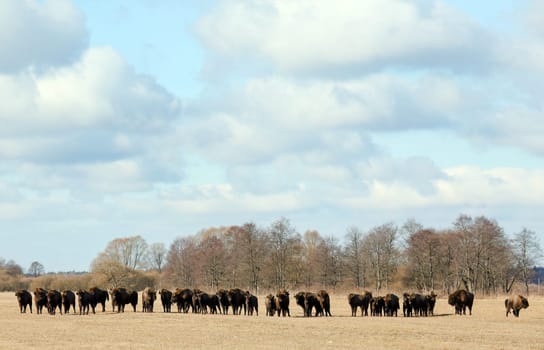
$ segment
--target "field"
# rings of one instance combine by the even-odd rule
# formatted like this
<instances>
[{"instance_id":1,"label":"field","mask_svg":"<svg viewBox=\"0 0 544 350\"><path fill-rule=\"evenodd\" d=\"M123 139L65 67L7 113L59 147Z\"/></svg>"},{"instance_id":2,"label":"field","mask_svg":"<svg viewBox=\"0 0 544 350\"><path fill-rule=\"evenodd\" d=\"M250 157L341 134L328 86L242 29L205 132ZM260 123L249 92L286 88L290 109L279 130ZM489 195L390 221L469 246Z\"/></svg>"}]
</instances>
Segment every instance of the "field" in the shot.
<instances>
[{"instance_id":1,"label":"field","mask_svg":"<svg viewBox=\"0 0 544 350\"><path fill-rule=\"evenodd\" d=\"M136 314L131 310L122 314L112 313L109 304L106 312L88 316L35 314L20 314L14 293L0 293L0 349L64 349L68 348L87 349L178 349L182 348L205 349L400 349L544 349L544 297L529 298L530 308L521 311L519 318L505 317L504 297L475 299L472 317L453 315L453 309L444 297L438 299L434 317L418 318L351 317L351 312L345 295L333 295L331 302L331 311L334 317L302 318L302 309L291 300L291 318L264 317L263 297L259 298L260 317L163 313L159 301L153 314L142 314L140 304Z\"/></svg>"}]
</instances>

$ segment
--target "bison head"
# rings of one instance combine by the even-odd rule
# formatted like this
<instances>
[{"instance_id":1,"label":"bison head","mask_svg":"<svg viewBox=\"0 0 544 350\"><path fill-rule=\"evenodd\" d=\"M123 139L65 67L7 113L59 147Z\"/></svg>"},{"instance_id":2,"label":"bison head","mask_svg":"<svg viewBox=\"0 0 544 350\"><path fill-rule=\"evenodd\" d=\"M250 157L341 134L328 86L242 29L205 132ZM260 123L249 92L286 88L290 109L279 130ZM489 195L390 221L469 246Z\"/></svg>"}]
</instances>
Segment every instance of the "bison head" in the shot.
<instances>
[{"instance_id":1,"label":"bison head","mask_svg":"<svg viewBox=\"0 0 544 350\"><path fill-rule=\"evenodd\" d=\"M528 300L525 297L521 296L520 295L521 303L521 307L524 308L528 308L529 306Z\"/></svg>"}]
</instances>

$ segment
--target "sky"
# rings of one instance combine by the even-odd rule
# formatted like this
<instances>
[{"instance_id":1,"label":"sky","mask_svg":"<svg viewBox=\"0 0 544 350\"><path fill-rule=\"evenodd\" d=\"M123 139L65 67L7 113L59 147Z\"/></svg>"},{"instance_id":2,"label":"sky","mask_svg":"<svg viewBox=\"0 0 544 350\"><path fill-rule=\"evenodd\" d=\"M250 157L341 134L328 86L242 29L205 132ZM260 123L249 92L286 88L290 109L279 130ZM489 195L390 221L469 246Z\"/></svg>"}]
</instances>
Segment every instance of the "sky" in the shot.
<instances>
[{"instance_id":1,"label":"sky","mask_svg":"<svg viewBox=\"0 0 544 350\"><path fill-rule=\"evenodd\" d=\"M88 271L91 261L115 238L140 235L149 243L162 242L168 247L176 238L197 233L201 229L254 222L263 227L284 216L300 233L315 228L323 235L342 238L353 225L364 231L391 221L400 226L411 217L426 227L448 229L460 214L494 218L510 237L527 227L544 242L544 105L544 3L536 0L487 1L449 0L297 0L138 1L120 0L2 0L0 8L0 256L28 268L33 261L40 261L47 271Z\"/></svg>"}]
</instances>

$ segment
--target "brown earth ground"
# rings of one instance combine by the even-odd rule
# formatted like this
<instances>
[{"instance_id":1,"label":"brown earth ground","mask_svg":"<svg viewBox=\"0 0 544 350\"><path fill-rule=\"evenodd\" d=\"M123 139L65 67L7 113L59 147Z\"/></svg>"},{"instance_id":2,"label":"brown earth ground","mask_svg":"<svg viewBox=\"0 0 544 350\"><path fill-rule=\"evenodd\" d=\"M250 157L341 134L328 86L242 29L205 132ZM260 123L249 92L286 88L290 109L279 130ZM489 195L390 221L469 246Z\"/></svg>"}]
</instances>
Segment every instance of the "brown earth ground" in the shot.
<instances>
[{"instance_id":1,"label":"brown earth ground","mask_svg":"<svg viewBox=\"0 0 544 350\"><path fill-rule=\"evenodd\" d=\"M544 349L544 297L529 297L530 308L520 311L520 317L505 317L504 297L476 298L472 316L453 315L453 308L447 304L447 297L438 298L434 317L410 318L398 317L352 317L346 295L333 295L331 301L331 311L334 317L302 318L302 309L291 300L291 318L264 316L264 295L259 298L260 316L206 315L163 313L159 302L153 314L142 314L140 303L135 314L131 309L122 314L112 313L109 304L106 312L88 316L35 314L37 312L20 314L14 293L0 293L0 349L167 349L191 348L196 349L437 349Z\"/></svg>"}]
</instances>

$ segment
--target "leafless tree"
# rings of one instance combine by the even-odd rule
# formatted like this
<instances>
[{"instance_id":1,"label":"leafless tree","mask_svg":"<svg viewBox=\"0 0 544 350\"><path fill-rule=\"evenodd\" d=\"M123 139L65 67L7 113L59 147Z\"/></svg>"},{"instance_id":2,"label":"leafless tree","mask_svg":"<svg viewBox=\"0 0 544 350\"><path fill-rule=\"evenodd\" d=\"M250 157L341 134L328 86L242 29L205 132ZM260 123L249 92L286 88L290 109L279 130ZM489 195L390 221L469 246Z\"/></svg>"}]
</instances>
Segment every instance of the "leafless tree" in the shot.
<instances>
[{"instance_id":1,"label":"leafless tree","mask_svg":"<svg viewBox=\"0 0 544 350\"><path fill-rule=\"evenodd\" d=\"M407 280L408 284L413 284L418 290L434 290L437 276L438 268L440 261L440 237L434 230L428 229L422 229L411 234L408 239L407 254Z\"/></svg>"},{"instance_id":2,"label":"leafless tree","mask_svg":"<svg viewBox=\"0 0 544 350\"><path fill-rule=\"evenodd\" d=\"M45 272L44 266L39 262L37 261L33 261L28 269L28 274L32 275L30 276L36 277L44 274Z\"/></svg>"},{"instance_id":3,"label":"leafless tree","mask_svg":"<svg viewBox=\"0 0 544 350\"><path fill-rule=\"evenodd\" d=\"M523 228L520 232L515 235L512 241L513 252L516 263L516 267L518 272L518 278L524 283L527 295L529 293L529 282L533 275L534 271L532 268L538 259L542 257L540 247L535 232L527 229L528 228Z\"/></svg>"},{"instance_id":4,"label":"leafless tree","mask_svg":"<svg viewBox=\"0 0 544 350\"><path fill-rule=\"evenodd\" d=\"M265 262L266 250L265 246L266 242L265 234L263 230L257 227L256 223L245 223L238 232L237 240L239 243L239 248L242 253L241 261L243 266L243 271L245 278L255 293L259 293L259 288L262 281L262 276Z\"/></svg>"},{"instance_id":5,"label":"leafless tree","mask_svg":"<svg viewBox=\"0 0 544 350\"><path fill-rule=\"evenodd\" d=\"M365 272L366 268L365 264L365 260L363 256L363 244L364 234L356 227L352 227L347 230L345 237L345 245L344 250L345 264L348 276L352 281L355 288L366 288L366 276Z\"/></svg>"},{"instance_id":6,"label":"leafless tree","mask_svg":"<svg viewBox=\"0 0 544 350\"><path fill-rule=\"evenodd\" d=\"M289 220L285 218L281 218L273 223L268 231L270 247L270 253L271 267L273 270L274 279L273 284L278 288L285 288L287 284L288 269L290 268L289 261L295 257L294 252L294 244L296 241L296 233L295 228L291 226Z\"/></svg>"},{"instance_id":7,"label":"leafless tree","mask_svg":"<svg viewBox=\"0 0 544 350\"><path fill-rule=\"evenodd\" d=\"M164 269L167 278L174 285L185 287L195 287L197 284L197 277L194 267L200 262L196 260L197 252L197 245L194 237L179 237L174 240L170 246L166 259L166 263Z\"/></svg>"},{"instance_id":8,"label":"leafless tree","mask_svg":"<svg viewBox=\"0 0 544 350\"><path fill-rule=\"evenodd\" d=\"M399 251L395 245L396 243L398 228L392 223L387 223L371 229L363 242L363 249L368 257L370 263L370 267L374 279L376 290L380 291L383 287L387 288L398 266Z\"/></svg>"},{"instance_id":9,"label":"leafless tree","mask_svg":"<svg viewBox=\"0 0 544 350\"><path fill-rule=\"evenodd\" d=\"M144 269L147 267L146 255L148 246L145 240L140 236L132 236L130 237L118 238L109 242L103 252L103 258L119 263L121 265L126 267L131 270Z\"/></svg>"},{"instance_id":10,"label":"leafless tree","mask_svg":"<svg viewBox=\"0 0 544 350\"><path fill-rule=\"evenodd\" d=\"M160 274L162 271L162 269L165 262L167 252L164 243L154 243L149 246L147 260L148 258L148 265L150 269L157 270Z\"/></svg>"},{"instance_id":11,"label":"leafless tree","mask_svg":"<svg viewBox=\"0 0 544 350\"><path fill-rule=\"evenodd\" d=\"M457 259L458 273L460 280L469 291L481 291L485 293L496 292L504 280L508 270L506 268L510 262L511 253L508 241L505 236L503 229L495 221L482 216L474 219L466 215L460 215L454 224L454 229L457 233L458 240L458 252Z\"/></svg>"},{"instance_id":12,"label":"leafless tree","mask_svg":"<svg viewBox=\"0 0 544 350\"><path fill-rule=\"evenodd\" d=\"M224 246L221 238L215 235L205 235L201 240L198 246L198 259L204 283L213 290L217 289L222 283L225 277L226 258Z\"/></svg>"}]
</instances>

